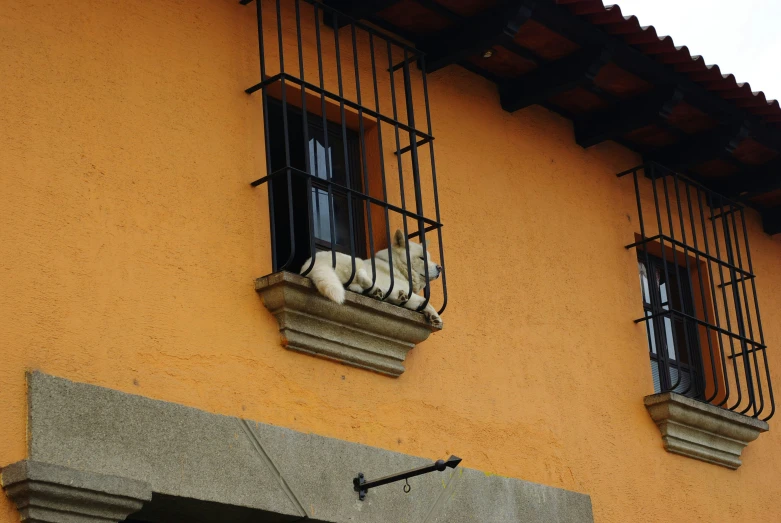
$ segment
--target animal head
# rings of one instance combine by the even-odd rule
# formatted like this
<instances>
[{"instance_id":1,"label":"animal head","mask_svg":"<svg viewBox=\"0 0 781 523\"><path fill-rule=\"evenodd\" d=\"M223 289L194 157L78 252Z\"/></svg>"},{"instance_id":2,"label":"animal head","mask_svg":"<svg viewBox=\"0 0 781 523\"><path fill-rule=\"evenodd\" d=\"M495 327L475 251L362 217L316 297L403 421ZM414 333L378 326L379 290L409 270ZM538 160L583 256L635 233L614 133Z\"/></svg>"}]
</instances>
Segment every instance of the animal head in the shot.
<instances>
[{"instance_id":1,"label":"animal head","mask_svg":"<svg viewBox=\"0 0 781 523\"><path fill-rule=\"evenodd\" d=\"M394 236L392 244L393 260L394 269L398 269L403 275L408 276L407 255L407 244L409 247L409 261L412 272L413 291L417 292L426 286L426 269L428 273L428 281L432 281L440 277L442 273L442 267L433 261L429 253L424 250L421 244L411 240L405 241L404 233L400 230L397 230Z\"/></svg>"}]
</instances>

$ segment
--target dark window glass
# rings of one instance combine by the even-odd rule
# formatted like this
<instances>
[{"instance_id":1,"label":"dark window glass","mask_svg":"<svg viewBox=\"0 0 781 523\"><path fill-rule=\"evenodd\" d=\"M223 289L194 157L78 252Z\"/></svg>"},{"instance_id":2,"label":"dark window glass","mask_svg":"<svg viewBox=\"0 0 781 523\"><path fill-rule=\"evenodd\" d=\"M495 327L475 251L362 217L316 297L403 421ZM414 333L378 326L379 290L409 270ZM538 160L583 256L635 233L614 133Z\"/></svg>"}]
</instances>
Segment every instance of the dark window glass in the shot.
<instances>
[{"instance_id":1,"label":"dark window glass","mask_svg":"<svg viewBox=\"0 0 781 523\"><path fill-rule=\"evenodd\" d=\"M639 251L638 258L642 298L646 317L655 317L647 322L651 366L655 392L674 391L690 397L699 397L703 395L704 385L697 323L686 316L697 317L693 305L692 288L690 275L685 266L678 266L654 256ZM657 315L665 311L674 311L670 314Z\"/></svg>"},{"instance_id":2,"label":"dark window glass","mask_svg":"<svg viewBox=\"0 0 781 523\"><path fill-rule=\"evenodd\" d=\"M283 174L274 178L272 191L275 233L277 243L275 266L279 267L288 260L291 250L289 203L292 194L295 254L288 270L298 271L306 259L310 257L310 236L314 237L316 250L331 250L351 254L351 245L349 201L352 200L352 248L355 255L362 258L366 256L365 248L363 218L365 202L354 195L350 198L344 189L333 186L329 198L327 179L336 185L362 191L362 174L357 160L359 148L357 133L348 129L346 145L341 125L328 122L324 129L322 117L307 112L307 143L304 139L302 110L287 105L288 140L290 155L290 167L305 172L308 160L310 173L315 177L308 195L306 177L291 173L290 185L292 190L289 194L287 177ZM268 112L271 172L275 172L286 167L285 141L282 103L269 98ZM312 235L307 210L308 200L312 202Z\"/></svg>"}]
</instances>

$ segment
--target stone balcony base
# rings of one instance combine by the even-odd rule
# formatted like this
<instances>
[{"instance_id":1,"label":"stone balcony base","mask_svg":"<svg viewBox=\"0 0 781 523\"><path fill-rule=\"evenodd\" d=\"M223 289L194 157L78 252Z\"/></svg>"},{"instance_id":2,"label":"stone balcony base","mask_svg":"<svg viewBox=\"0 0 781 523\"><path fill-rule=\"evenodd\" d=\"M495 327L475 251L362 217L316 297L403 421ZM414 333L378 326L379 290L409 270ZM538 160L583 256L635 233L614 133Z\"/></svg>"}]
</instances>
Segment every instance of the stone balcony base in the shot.
<instances>
[{"instance_id":1,"label":"stone balcony base","mask_svg":"<svg viewBox=\"0 0 781 523\"><path fill-rule=\"evenodd\" d=\"M310 354L395 377L401 375L405 369L403 365L408 352L432 333L440 329L429 324L420 313L348 291L344 304L337 304L320 295L314 285L308 278L288 272L279 272L256 280L256 290L261 296L265 305L277 319L282 337L282 343L287 349Z\"/></svg>"},{"instance_id":2,"label":"stone balcony base","mask_svg":"<svg viewBox=\"0 0 781 523\"><path fill-rule=\"evenodd\" d=\"M733 469L740 467L742 463L740 458L744 448L770 427L766 422L730 411L674 393L668 392L647 396L644 401L646 408L661 432L664 446L667 451Z\"/></svg>"}]
</instances>

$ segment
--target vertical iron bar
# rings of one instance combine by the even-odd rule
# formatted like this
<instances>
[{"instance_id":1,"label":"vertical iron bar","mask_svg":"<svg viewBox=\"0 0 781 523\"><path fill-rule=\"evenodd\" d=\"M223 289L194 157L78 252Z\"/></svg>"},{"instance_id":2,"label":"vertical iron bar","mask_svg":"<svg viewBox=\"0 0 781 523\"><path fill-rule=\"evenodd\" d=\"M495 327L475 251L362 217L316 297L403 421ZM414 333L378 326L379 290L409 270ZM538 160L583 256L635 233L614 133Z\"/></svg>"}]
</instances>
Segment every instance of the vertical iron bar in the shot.
<instances>
[{"instance_id":1,"label":"vertical iron bar","mask_svg":"<svg viewBox=\"0 0 781 523\"><path fill-rule=\"evenodd\" d=\"M771 406L771 411L769 415L762 420L768 421L773 415L775 411L775 405L767 357L766 349L762 348L763 357L766 374L766 380L769 399ZM758 330L760 338L760 343L764 346L765 340L760 317L758 300L754 278L751 278L752 291L757 321ZM746 227L744 210L740 208L742 226L746 245L746 253L749 273L754 275L753 265L750 254L749 237L748 232Z\"/></svg>"},{"instance_id":2,"label":"vertical iron bar","mask_svg":"<svg viewBox=\"0 0 781 523\"><path fill-rule=\"evenodd\" d=\"M658 193L656 185L656 165L650 165L651 171L652 184L657 221L660 237L662 265L664 269L667 292L666 290L668 308L671 313L669 317L672 334L672 338L673 346L675 343L675 318L672 312L674 310L672 306L669 272L663 237L664 230L659 207ZM673 384L668 361L669 357L669 348L667 345L667 329L664 322L665 316L660 317L661 326L661 332L664 333L663 341L665 350L664 356L660 356L660 361L664 360L665 365L667 368L667 376L669 379L669 390L674 391L680 384L681 379L680 364L678 357L678 351L673 347L673 361L677 362L678 366L678 375L674 385ZM671 243L671 248L675 257L675 245ZM661 295L661 285L659 285L660 289Z\"/></svg>"},{"instance_id":3,"label":"vertical iron bar","mask_svg":"<svg viewBox=\"0 0 781 523\"><path fill-rule=\"evenodd\" d=\"M324 69L322 57L322 51L321 34L319 16L319 4L314 2L314 17L319 78L321 102L321 113L323 129L323 142L326 174L327 186L329 221L330 242L332 263L332 267L336 268L336 255L335 246L336 242L335 227L333 216L333 205L332 178L332 173L329 143L328 123L326 115L326 107L324 77ZM323 17L327 16L324 11Z\"/></svg>"},{"instance_id":4,"label":"vertical iron bar","mask_svg":"<svg viewBox=\"0 0 781 523\"><path fill-rule=\"evenodd\" d=\"M658 343L657 337L660 333L658 327L659 322L655 319L645 321L649 348L649 352L654 353L653 348L656 347L656 358L655 362L660 379L660 389L664 389L664 383L662 380L662 373L665 372L666 366L662 364L662 357L661 350L665 343ZM641 240L646 240L645 228L637 170L633 170L632 172L636 198L641 236ZM650 257L646 243L643 246L643 252L645 260L646 275L646 279L648 283L648 301L652 304L652 310L655 299L653 291L654 285L650 271L651 271ZM641 273L640 277L641 293L641 299L645 289ZM656 326L655 332L652 330L654 323ZM643 311L645 315L645 306L643 306Z\"/></svg>"},{"instance_id":5,"label":"vertical iron bar","mask_svg":"<svg viewBox=\"0 0 781 523\"><path fill-rule=\"evenodd\" d=\"M705 402L711 403L718 396L719 388L715 358L711 336L710 323L708 316L708 307L706 297L706 289L703 280L701 267L707 262L700 261L699 250L699 245L696 232L696 228L697 224L695 219L693 210L689 183L684 181L688 209L695 251L695 258L701 298L701 305L703 313L703 320L706 324L705 329L711 363L711 374L714 387L713 395L704 398ZM698 187L694 186L697 193L699 195ZM710 282L712 286L713 281L711 277ZM702 383L706 387L707 383ZM702 215L701 208L699 213ZM707 252L707 243L706 244L706 254ZM704 240L707 242L707 236Z\"/></svg>"},{"instance_id":6,"label":"vertical iron bar","mask_svg":"<svg viewBox=\"0 0 781 523\"><path fill-rule=\"evenodd\" d=\"M723 203L720 196L712 191L708 190L707 196L711 213L710 220L712 225L717 258L720 262L718 263L720 282L728 331L732 332L730 315L723 268L724 263L721 255L718 238L718 232L713 214L713 209L715 209L715 197L719 197L720 203L719 208L723 210ZM742 390L737 365L735 350L734 338L729 336L731 356L736 383L737 399L736 403L730 408L725 400L723 404L727 410L732 410L742 403ZM729 249L726 238L725 237L725 248ZM731 273L735 272L730 269Z\"/></svg>"},{"instance_id":7,"label":"vertical iron bar","mask_svg":"<svg viewBox=\"0 0 781 523\"><path fill-rule=\"evenodd\" d=\"M394 285L393 254L391 239L388 199L382 135L382 122L378 117L377 124L379 158L383 197L384 205L383 206L385 221L387 247L389 262L390 284L386 293L382 298L383 301L389 297L392 292ZM374 42L374 35L369 32L369 42L371 58L371 63L376 113L381 114L380 108L379 91L377 82L376 61ZM376 279L376 273L372 273L372 286L374 286Z\"/></svg>"},{"instance_id":8,"label":"vertical iron bar","mask_svg":"<svg viewBox=\"0 0 781 523\"><path fill-rule=\"evenodd\" d=\"M394 122L398 122L398 116L395 87L393 63L391 42L387 40L388 67L390 78L391 96ZM397 160L399 176L401 201L402 210L406 212L406 203L403 179L403 168L401 154L396 154ZM410 253L407 247L406 252L407 271L409 288L408 289L408 296L411 296L413 292L413 287L411 266ZM398 123L394 123L394 127L396 144L396 152L401 149ZM402 217L405 240L405 244L408 248L408 230L406 213Z\"/></svg>"},{"instance_id":9,"label":"vertical iron bar","mask_svg":"<svg viewBox=\"0 0 781 523\"><path fill-rule=\"evenodd\" d=\"M276 230L273 187L273 178L269 176L268 183L269 217L270 227L272 266L272 272L278 272L277 253ZM265 89L262 89L261 95L264 124L264 137L266 153L266 168L267 174L272 174L269 120L268 101L268 97ZM256 15L257 19L261 82L265 81L267 77L265 63L265 48L263 32L263 27L262 0L256 1Z\"/></svg>"},{"instance_id":10,"label":"vertical iron bar","mask_svg":"<svg viewBox=\"0 0 781 523\"><path fill-rule=\"evenodd\" d=\"M285 76L282 25L282 20L280 0L276 0L278 45L280 71L281 77L280 76L283 127L283 133L285 149L285 160L288 195L288 210L290 241L290 253L288 259L278 270L286 270L294 258L296 249L295 242L295 234L293 204L292 185L292 176L290 154L290 143ZM256 0L259 2L263 0Z\"/></svg>"},{"instance_id":11,"label":"vertical iron bar","mask_svg":"<svg viewBox=\"0 0 781 523\"><path fill-rule=\"evenodd\" d=\"M662 182L669 227L670 237L673 241L671 248L673 259L673 264L680 297L681 312L683 312L683 297L680 273L680 267L678 263L678 253L677 249L673 222L671 211L669 195L667 184L667 174L662 175ZM690 365L692 361L688 332L687 323L685 319L683 319L684 338L686 354L688 355ZM677 362L678 368L679 384L682 380L682 362L680 357L680 351L676 344L675 359ZM668 304L671 311L676 311L672 301L672 289L668 278ZM673 333L673 343L677 344L675 317L674 312L671 318L671 325ZM690 378L688 386L680 393L685 395L691 388L691 369L689 369ZM667 261L665 258L665 273L668 277L668 268Z\"/></svg>"},{"instance_id":12,"label":"vertical iron bar","mask_svg":"<svg viewBox=\"0 0 781 523\"><path fill-rule=\"evenodd\" d=\"M706 255L708 256L707 262L715 319L717 328L721 329L721 324L719 311L718 298L713 271L707 231L708 231L705 216L703 209L702 193L699 187L695 186L700 217L703 233L703 237ZM723 339L723 334L717 331L718 338L723 371L725 383L725 397L716 405L719 406L726 404L729 399L730 394L730 390L727 365ZM718 249L718 239L714 236L715 247ZM729 322L729 311L725 309L725 313ZM716 259L720 261L720 254L717 253ZM721 265L717 263L720 273L722 269ZM729 338L731 343L733 338Z\"/></svg>"},{"instance_id":13,"label":"vertical iron bar","mask_svg":"<svg viewBox=\"0 0 781 523\"><path fill-rule=\"evenodd\" d=\"M343 146L343 153L345 173L345 186L352 189L350 174L346 120L342 75L338 19L339 13L333 10L333 27L336 58L338 89ZM345 285L348 286L352 283L356 273L356 259L352 193L348 192L347 197L348 222L351 263L351 273ZM332 213L331 220L334 222L335 218ZM335 242L335 237L331 239Z\"/></svg>"},{"instance_id":14,"label":"vertical iron bar","mask_svg":"<svg viewBox=\"0 0 781 523\"><path fill-rule=\"evenodd\" d=\"M667 329L664 321L665 317L672 319L671 312L668 316L660 316L654 320L659 343L657 348L658 364L660 371L660 387L665 391L675 390L672 386L672 378L670 373L669 354L669 350L667 342ZM659 206L658 192L656 184L657 177L655 164L651 164L647 166L647 174L651 180L653 198L660 246L664 269L667 271L664 233ZM654 275L649 272L649 288L659 287L659 292L658 296L659 304L654 307L655 293L652 293L651 298L652 308L654 308L654 315L664 311L661 301L661 285ZM646 270L651 270L650 262ZM674 384L677 388L678 383Z\"/></svg>"},{"instance_id":15,"label":"vertical iron bar","mask_svg":"<svg viewBox=\"0 0 781 523\"><path fill-rule=\"evenodd\" d=\"M363 175L363 193L367 195L371 193L369 184L368 167L366 152L365 131L359 68L358 49L356 34L356 27L353 21L351 27L356 89L357 96L359 128L359 138L360 144ZM370 261L372 273L372 287L373 287L376 270L375 252L371 206L371 201L365 197L365 204L367 217L369 244L370 253L368 257Z\"/></svg>"},{"instance_id":16,"label":"vertical iron bar","mask_svg":"<svg viewBox=\"0 0 781 523\"><path fill-rule=\"evenodd\" d=\"M759 408L757 408L757 395L753 396L754 400L753 406L754 410L753 417L757 417L763 406L764 398L763 398L761 382L758 378L759 376L759 371L756 347L752 346L751 355L754 361L756 374L752 376L752 394L756 384L758 398L760 403ZM737 266L743 272L742 253L741 255L740 240L736 224L735 217L737 210L734 204L730 201L730 214L726 217L722 216L722 218L729 226L728 218L732 225L732 230L735 240L734 244L737 257ZM743 296L742 308L743 316L748 325L749 339L753 342L755 341L750 309L746 288L746 277L742 274L740 278L740 286ZM740 293L738 289L738 280L734 280L733 291L739 299ZM751 373L750 368L751 367L748 354L744 356L747 372ZM740 413L748 412L748 407L747 409Z\"/></svg>"},{"instance_id":17,"label":"vertical iron bar","mask_svg":"<svg viewBox=\"0 0 781 523\"><path fill-rule=\"evenodd\" d=\"M715 202L716 196L722 197L711 191L708 191L709 207L711 210L711 215L710 220L712 225L718 263L720 283L719 286L722 291L722 297L727 324L727 330L732 333L731 316L729 309L729 302L726 291L727 286L725 281L723 267L728 263L723 261L720 251L718 236L718 231L713 214L713 210L716 206ZM728 410L732 410L742 403L742 399L743 391L741 386L736 357L734 337L729 336L732 365L736 383L737 401L733 407L728 406L726 400L719 404L724 406ZM726 244L724 248L729 248Z\"/></svg>"},{"instance_id":18,"label":"vertical iron bar","mask_svg":"<svg viewBox=\"0 0 781 523\"><path fill-rule=\"evenodd\" d=\"M421 66L420 71L422 78L427 124L427 134L433 137L427 82L427 78L425 60L425 55L421 54L419 58ZM443 233L441 227L437 229L439 249L439 263L441 267L441 272L443 295L443 304L437 314L442 314L447 306L447 291L443 245ZM432 179L436 219L437 223L441 223L440 218L440 209L439 205L436 172L434 149L434 141L429 139L429 147L431 163Z\"/></svg>"},{"instance_id":19,"label":"vertical iron bar","mask_svg":"<svg viewBox=\"0 0 781 523\"><path fill-rule=\"evenodd\" d=\"M746 336L745 327L745 322L739 295L737 288L737 280L739 276L735 268L736 268L734 248L726 213L724 209L724 198L719 195L720 211L720 216L713 219L721 219L725 242L725 251L729 265L730 282L735 282L730 288L735 309L736 325L738 329L738 333L741 337L740 343L741 351L748 403L746 408L740 412L744 413L754 405L755 400L753 382L750 369L748 362L748 346L745 341ZM740 408L740 404L735 404L730 410Z\"/></svg>"},{"instance_id":20,"label":"vertical iron bar","mask_svg":"<svg viewBox=\"0 0 781 523\"><path fill-rule=\"evenodd\" d=\"M409 133L413 183L416 202L416 211L419 216L424 216L421 186L419 160L417 147L417 134L411 131ZM403 61L403 73L405 92L405 99L407 114L407 124L411 129L416 130L413 99L411 76L408 57L408 51L404 48ZM425 300L418 309L419 311L424 309L427 305L430 299L430 289L428 263L429 262L425 234L425 225L422 220L418 220L418 229L424 254L424 278L425 282L424 291Z\"/></svg>"},{"instance_id":21,"label":"vertical iron bar","mask_svg":"<svg viewBox=\"0 0 781 523\"><path fill-rule=\"evenodd\" d=\"M694 378L695 371L700 369L695 363L693 356L697 356L701 359L701 354L702 348L698 326L684 319L684 329L689 357L690 389L693 384L697 398L704 399L705 388L702 382L703 389L700 392ZM686 278L690 287L692 303L692 309L691 314L696 317L696 312L693 294L694 293L689 256L689 251L686 236L685 226L680 193L678 175L673 171L673 180L681 233L681 242L683 246L683 253L686 271ZM679 291L682 311L685 312L684 297L683 289L680 284L680 274L678 274L679 282ZM697 341L697 347L692 347L687 332L693 327L695 332L692 336ZM700 354L695 354L695 350L700 351ZM700 379L704 380L705 376L701 376ZM704 366L702 371L704 374Z\"/></svg>"},{"instance_id":22,"label":"vertical iron bar","mask_svg":"<svg viewBox=\"0 0 781 523\"><path fill-rule=\"evenodd\" d=\"M308 174L312 174L312 168L309 155L309 138L308 115L306 97L305 77L301 25L300 0L294 0L295 4L296 30L298 48L299 70L299 77L302 82L301 90L302 117L305 170ZM300 273L305 276L314 268L316 251L312 204L313 190L311 177L307 177L306 184L307 213L309 228L310 256L310 263L306 269Z\"/></svg>"}]
</instances>

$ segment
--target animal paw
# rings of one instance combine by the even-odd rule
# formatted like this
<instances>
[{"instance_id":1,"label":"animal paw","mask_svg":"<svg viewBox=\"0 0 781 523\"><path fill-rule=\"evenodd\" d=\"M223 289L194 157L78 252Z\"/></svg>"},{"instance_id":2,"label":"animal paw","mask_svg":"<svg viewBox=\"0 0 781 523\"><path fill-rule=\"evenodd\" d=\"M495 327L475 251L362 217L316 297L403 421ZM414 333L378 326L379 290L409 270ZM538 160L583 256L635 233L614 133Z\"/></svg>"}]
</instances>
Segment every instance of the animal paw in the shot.
<instances>
[{"instance_id":1,"label":"animal paw","mask_svg":"<svg viewBox=\"0 0 781 523\"><path fill-rule=\"evenodd\" d=\"M436 327L443 328L443 322L440 316L436 313L424 312L424 315L430 324Z\"/></svg>"},{"instance_id":2,"label":"animal paw","mask_svg":"<svg viewBox=\"0 0 781 523\"><path fill-rule=\"evenodd\" d=\"M370 296L379 300L382 300L385 295L385 293L382 289L378 288L374 288L370 293Z\"/></svg>"},{"instance_id":3,"label":"animal paw","mask_svg":"<svg viewBox=\"0 0 781 523\"><path fill-rule=\"evenodd\" d=\"M397 290L397 299L401 302L405 302L409 300L409 296L408 293L403 290L399 290L398 292Z\"/></svg>"}]
</instances>

